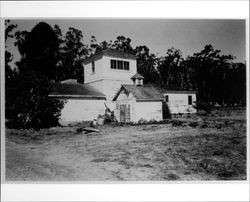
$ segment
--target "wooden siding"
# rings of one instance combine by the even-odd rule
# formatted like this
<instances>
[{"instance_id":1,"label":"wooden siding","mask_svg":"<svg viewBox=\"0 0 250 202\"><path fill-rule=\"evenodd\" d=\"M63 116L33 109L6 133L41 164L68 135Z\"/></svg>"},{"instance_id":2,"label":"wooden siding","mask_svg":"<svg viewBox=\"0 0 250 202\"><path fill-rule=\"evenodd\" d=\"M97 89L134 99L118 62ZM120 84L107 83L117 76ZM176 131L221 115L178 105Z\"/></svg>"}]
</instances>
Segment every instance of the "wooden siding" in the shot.
<instances>
[{"instance_id":1,"label":"wooden siding","mask_svg":"<svg viewBox=\"0 0 250 202\"><path fill-rule=\"evenodd\" d=\"M176 114L180 113L183 114L192 113L196 113L197 111L194 106L195 106L196 102L196 94L190 94L178 93L180 94L174 93L165 93L164 96L168 95L168 101L167 103L169 107L171 115L172 114ZM192 104L191 106L188 102L189 96L192 96Z\"/></svg>"},{"instance_id":2,"label":"wooden siding","mask_svg":"<svg viewBox=\"0 0 250 202\"><path fill-rule=\"evenodd\" d=\"M97 119L99 114L104 114L105 110L105 105L104 107L105 100L94 100L76 99L67 99L67 101L63 108L61 112L60 123L60 124L65 125L69 124L69 123L85 121L92 121L93 119Z\"/></svg>"}]
</instances>

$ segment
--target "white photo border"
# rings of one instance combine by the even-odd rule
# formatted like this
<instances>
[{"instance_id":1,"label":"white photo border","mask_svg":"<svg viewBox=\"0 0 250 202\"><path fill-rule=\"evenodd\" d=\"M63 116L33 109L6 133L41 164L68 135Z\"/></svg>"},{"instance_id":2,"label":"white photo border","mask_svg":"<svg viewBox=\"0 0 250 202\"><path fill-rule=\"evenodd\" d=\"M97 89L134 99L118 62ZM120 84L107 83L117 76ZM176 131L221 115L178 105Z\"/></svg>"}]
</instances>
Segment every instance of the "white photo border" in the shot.
<instances>
[{"instance_id":1,"label":"white photo border","mask_svg":"<svg viewBox=\"0 0 250 202\"><path fill-rule=\"evenodd\" d=\"M247 163L248 161L247 171L248 181L214 182L209 182L199 181L170 183L166 182L152 183L147 182L111 183L95 183L87 182L83 184L79 183L35 183L37 184L5 183L1 184L1 201L249 201L249 129L247 126ZM196 19L246 19L246 30L247 42L246 46L247 78L247 124L249 127L249 23L249 1L18 1L12 2L0 1L1 17L1 45L4 41L3 31L4 29L4 19L24 19L45 18L49 19L54 18L68 18L72 19L87 18L133 18ZM4 167L3 163L4 157L4 71L4 46L2 44L1 48L1 152L1 170L4 171Z\"/></svg>"}]
</instances>

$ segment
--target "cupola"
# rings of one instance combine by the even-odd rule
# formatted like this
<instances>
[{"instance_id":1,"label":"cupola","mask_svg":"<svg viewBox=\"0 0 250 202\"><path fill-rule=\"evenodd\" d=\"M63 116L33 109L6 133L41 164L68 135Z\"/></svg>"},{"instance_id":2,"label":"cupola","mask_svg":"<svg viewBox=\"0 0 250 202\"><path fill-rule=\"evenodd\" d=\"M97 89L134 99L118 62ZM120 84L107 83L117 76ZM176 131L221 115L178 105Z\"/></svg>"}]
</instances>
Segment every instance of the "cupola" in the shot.
<instances>
[{"instance_id":1,"label":"cupola","mask_svg":"<svg viewBox=\"0 0 250 202\"><path fill-rule=\"evenodd\" d=\"M132 82L133 80L134 85L139 86L143 86L143 80L144 78L141 74L137 73L132 77L131 78Z\"/></svg>"}]
</instances>

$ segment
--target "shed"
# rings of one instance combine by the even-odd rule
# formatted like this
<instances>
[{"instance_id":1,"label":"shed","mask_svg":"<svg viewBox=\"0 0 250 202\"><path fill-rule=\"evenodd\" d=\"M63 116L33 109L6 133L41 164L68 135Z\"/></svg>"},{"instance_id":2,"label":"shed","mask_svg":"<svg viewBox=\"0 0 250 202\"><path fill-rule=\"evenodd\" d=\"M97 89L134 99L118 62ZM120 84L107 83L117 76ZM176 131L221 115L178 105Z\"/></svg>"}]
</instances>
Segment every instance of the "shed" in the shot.
<instances>
[{"instance_id":1,"label":"shed","mask_svg":"<svg viewBox=\"0 0 250 202\"><path fill-rule=\"evenodd\" d=\"M119 122L137 122L141 119L150 120L155 120L159 121L163 119L162 110L162 102L164 101L164 97L157 89L151 86L122 85L120 89L112 100L116 102L115 115Z\"/></svg>"},{"instance_id":2,"label":"shed","mask_svg":"<svg viewBox=\"0 0 250 202\"><path fill-rule=\"evenodd\" d=\"M192 114L197 112L196 105L196 91L188 90L163 90L162 92L165 98L165 103L168 105L170 113L173 114Z\"/></svg>"},{"instance_id":3,"label":"shed","mask_svg":"<svg viewBox=\"0 0 250 202\"><path fill-rule=\"evenodd\" d=\"M66 101L62 110L61 111L61 116L59 121L62 125L66 125L70 123L82 121L90 121L97 118L99 114L103 114L105 110L105 106L104 103L106 99L105 95L90 85L77 83L76 80L69 79L59 83L55 83L53 92L48 97L60 99Z\"/></svg>"}]
</instances>

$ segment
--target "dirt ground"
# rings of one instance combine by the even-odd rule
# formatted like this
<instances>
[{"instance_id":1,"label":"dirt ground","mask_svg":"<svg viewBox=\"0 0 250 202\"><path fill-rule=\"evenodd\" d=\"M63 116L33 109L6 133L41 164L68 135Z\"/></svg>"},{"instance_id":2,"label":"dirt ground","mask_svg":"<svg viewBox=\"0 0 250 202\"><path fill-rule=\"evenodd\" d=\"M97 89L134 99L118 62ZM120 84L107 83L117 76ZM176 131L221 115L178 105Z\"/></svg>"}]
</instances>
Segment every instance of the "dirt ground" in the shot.
<instances>
[{"instance_id":1,"label":"dirt ground","mask_svg":"<svg viewBox=\"0 0 250 202\"><path fill-rule=\"evenodd\" d=\"M230 110L215 110L211 115L200 115L190 118L176 118L161 124L138 125L134 126L128 125L121 126L109 125L100 126L101 133L91 133L77 132L78 128L82 127L81 124L69 127L45 129L39 131L29 130L24 130L6 129L6 181L13 181L132 181L141 181L210 180L246 180L246 122L245 109L236 109Z\"/></svg>"}]
</instances>

